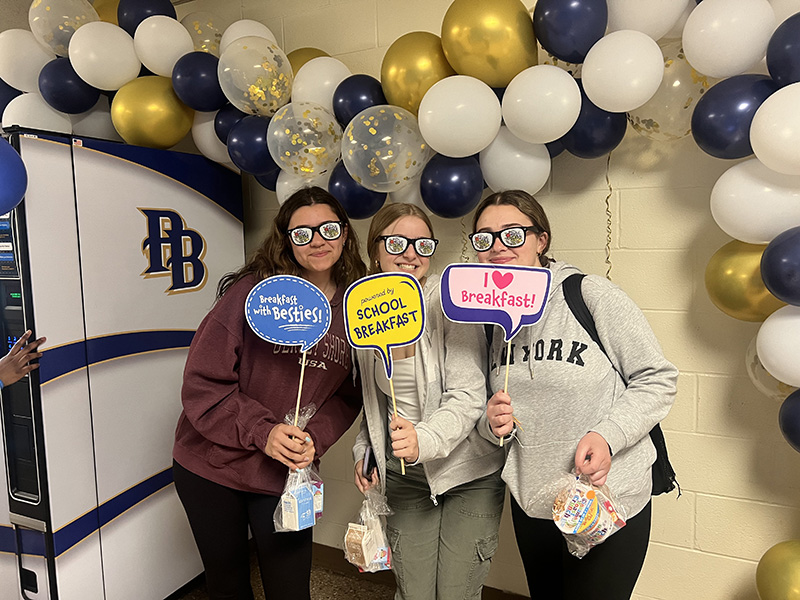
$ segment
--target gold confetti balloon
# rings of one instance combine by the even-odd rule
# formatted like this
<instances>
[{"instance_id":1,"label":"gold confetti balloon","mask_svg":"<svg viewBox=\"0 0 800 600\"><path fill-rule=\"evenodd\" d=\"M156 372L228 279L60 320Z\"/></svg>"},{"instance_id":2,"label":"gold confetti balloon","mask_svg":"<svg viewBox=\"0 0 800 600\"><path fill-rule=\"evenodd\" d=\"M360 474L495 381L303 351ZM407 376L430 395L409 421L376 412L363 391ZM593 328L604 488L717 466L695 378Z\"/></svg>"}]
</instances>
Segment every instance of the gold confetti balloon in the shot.
<instances>
[{"instance_id":1,"label":"gold confetti balloon","mask_svg":"<svg viewBox=\"0 0 800 600\"><path fill-rule=\"evenodd\" d=\"M291 96L293 76L290 63L282 50L271 41L261 37L247 36L238 39L230 43L221 54L218 66L218 77L220 86L227 99L238 109L248 114L271 116L280 108L288 104Z\"/></svg>"},{"instance_id":2,"label":"gold confetti balloon","mask_svg":"<svg viewBox=\"0 0 800 600\"><path fill-rule=\"evenodd\" d=\"M122 86L115 95L111 107L111 117L114 127L125 142L136 145L164 149L172 147L187 135L192 128L194 111L181 102L173 90L171 78L155 76L138 77Z\"/></svg>"},{"instance_id":3,"label":"gold confetti balloon","mask_svg":"<svg viewBox=\"0 0 800 600\"><path fill-rule=\"evenodd\" d=\"M381 71L381 83L384 94L389 104L401 107L416 115L422 98L429 88L442 79L456 73L445 58L440 37L429 32L411 32L400 37L388 48L382 62Z\"/></svg>"},{"instance_id":4,"label":"gold confetti balloon","mask_svg":"<svg viewBox=\"0 0 800 600\"><path fill-rule=\"evenodd\" d=\"M366 109L355 116L345 129L342 145L342 159L348 172L354 180L367 189L378 192L393 192L405 187L420 174L431 153L420 132L416 117L405 109L391 105L377 105Z\"/></svg>"},{"instance_id":5,"label":"gold confetti balloon","mask_svg":"<svg viewBox=\"0 0 800 600\"><path fill-rule=\"evenodd\" d=\"M225 28L220 17L210 12L199 11L188 14L179 21L187 30L192 38L194 46L194 50L208 53L213 55L219 57L220 53L220 42Z\"/></svg>"},{"instance_id":6,"label":"gold confetti balloon","mask_svg":"<svg viewBox=\"0 0 800 600\"><path fill-rule=\"evenodd\" d=\"M791 394L798 390L798 388L782 382L771 375L763 365L757 353L757 336L751 340L745 354L745 364L747 373L755 388L761 393L776 402L782 402Z\"/></svg>"},{"instance_id":7,"label":"gold confetti balloon","mask_svg":"<svg viewBox=\"0 0 800 600\"><path fill-rule=\"evenodd\" d=\"M267 134L267 146L274 161L285 171L291 174L308 178L321 176L330 172L338 162L341 153L342 130L333 114L320 105L312 102L291 102L277 111L269 123Z\"/></svg>"},{"instance_id":8,"label":"gold confetti balloon","mask_svg":"<svg viewBox=\"0 0 800 600\"><path fill-rule=\"evenodd\" d=\"M538 52L533 27L532 19L525 6L520 0L454 0L444 16L441 35L443 51L449 63L458 74L467 75L480 79L491 87L506 87L513 77L528 67L536 65Z\"/></svg>"},{"instance_id":9,"label":"gold confetti balloon","mask_svg":"<svg viewBox=\"0 0 800 600\"><path fill-rule=\"evenodd\" d=\"M691 132L691 118L696 104L702 96L717 80L697 72L687 61L682 48L682 41L678 39L660 43L664 59L665 70L662 82L655 94L647 103L628 113L628 118L635 131L648 138L659 141L671 141L687 137Z\"/></svg>"},{"instance_id":10,"label":"gold confetti balloon","mask_svg":"<svg viewBox=\"0 0 800 600\"><path fill-rule=\"evenodd\" d=\"M72 36L79 27L88 23L101 20L98 13L87 0L33 0L29 9L28 19L31 32L40 44L50 48L57 55L63 57L68 56L69 43Z\"/></svg>"},{"instance_id":11,"label":"gold confetti balloon","mask_svg":"<svg viewBox=\"0 0 800 600\"><path fill-rule=\"evenodd\" d=\"M760 271L760 261L766 245L754 245L735 240L726 244L714 254L707 265L705 273L705 284L709 297L717 308L732 317L744 321L761 322L785 304L773 296L767 289L763 282Z\"/></svg>"},{"instance_id":12,"label":"gold confetti balloon","mask_svg":"<svg viewBox=\"0 0 800 600\"><path fill-rule=\"evenodd\" d=\"M325 57L329 57L329 54L317 48L309 47L303 47L292 51L287 54L287 57L291 65L293 73L296 74L303 65L314 58Z\"/></svg>"}]
</instances>

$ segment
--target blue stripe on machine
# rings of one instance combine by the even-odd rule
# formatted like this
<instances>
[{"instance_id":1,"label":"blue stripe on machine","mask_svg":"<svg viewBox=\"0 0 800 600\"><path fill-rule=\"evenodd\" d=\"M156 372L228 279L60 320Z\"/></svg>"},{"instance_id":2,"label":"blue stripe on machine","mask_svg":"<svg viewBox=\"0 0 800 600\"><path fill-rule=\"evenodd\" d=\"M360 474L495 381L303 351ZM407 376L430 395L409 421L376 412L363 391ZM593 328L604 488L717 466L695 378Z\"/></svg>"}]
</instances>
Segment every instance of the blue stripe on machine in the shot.
<instances>
[{"instance_id":1,"label":"blue stripe on machine","mask_svg":"<svg viewBox=\"0 0 800 600\"><path fill-rule=\"evenodd\" d=\"M156 150L125 144L82 138L82 143L84 147L122 158L151 169L184 184L209 198L240 221L243 221L243 207L241 191L241 185L235 185L242 179L236 173L199 155ZM231 190L239 190L232 195Z\"/></svg>"},{"instance_id":2,"label":"blue stripe on machine","mask_svg":"<svg viewBox=\"0 0 800 600\"><path fill-rule=\"evenodd\" d=\"M44 556L44 534L40 532L26 529L22 529L21 532L23 554L38 556ZM0 525L0 553L8 553L15 554L17 546L13 527L5 525Z\"/></svg>"},{"instance_id":3,"label":"blue stripe on machine","mask_svg":"<svg viewBox=\"0 0 800 600\"><path fill-rule=\"evenodd\" d=\"M195 331L179 330L181 331L147 331L108 335L44 350L39 369L40 383L44 384L58 377L90 365L121 357L155 351L189 347Z\"/></svg>"}]
</instances>

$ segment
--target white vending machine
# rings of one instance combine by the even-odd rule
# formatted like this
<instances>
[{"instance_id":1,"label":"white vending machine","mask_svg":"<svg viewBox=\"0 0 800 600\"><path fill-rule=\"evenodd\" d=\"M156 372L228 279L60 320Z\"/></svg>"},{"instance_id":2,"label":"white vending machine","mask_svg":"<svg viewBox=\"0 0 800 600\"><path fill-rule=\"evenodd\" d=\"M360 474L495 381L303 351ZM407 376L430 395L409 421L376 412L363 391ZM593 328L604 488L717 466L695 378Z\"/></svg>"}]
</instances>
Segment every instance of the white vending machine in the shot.
<instances>
[{"instance_id":1,"label":"white vending machine","mask_svg":"<svg viewBox=\"0 0 800 600\"><path fill-rule=\"evenodd\" d=\"M0 491L0 600L162 600L203 570L187 522L172 484L171 451L180 405L180 387L187 350L197 326L214 302L217 282L223 274L239 267L244 259L241 183L239 175L200 156L18 129L9 138L24 159L29 179L27 194L18 208L0 218L0 353L27 329L47 338L39 369L2 391L3 482L7 492Z\"/></svg>"}]
</instances>

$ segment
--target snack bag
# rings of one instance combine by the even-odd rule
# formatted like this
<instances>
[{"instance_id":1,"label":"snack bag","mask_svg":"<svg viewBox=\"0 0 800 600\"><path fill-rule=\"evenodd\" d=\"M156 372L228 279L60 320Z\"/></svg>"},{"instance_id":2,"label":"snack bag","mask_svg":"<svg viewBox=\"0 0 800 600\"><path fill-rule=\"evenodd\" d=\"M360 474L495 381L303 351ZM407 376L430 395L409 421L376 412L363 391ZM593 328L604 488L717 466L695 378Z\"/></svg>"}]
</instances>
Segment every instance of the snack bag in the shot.
<instances>
[{"instance_id":1,"label":"snack bag","mask_svg":"<svg viewBox=\"0 0 800 600\"><path fill-rule=\"evenodd\" d=\"M297 531L314 526L323 513L324 484L312 464L305 468L289 472L280 501L274 513L273 519L276 532ZM298 418L297 426L303 429L317 409L314 404L310 404L300 411ZM294 413L288 413L283 421L288 424L294 424Z\"/></svg>"},{"instance_id":2,"label":"snack bag","mask_svg":"<svg viewBox=\"0 0 800 600\"><path fill-rule=\"evenodd\" d=\"M344 540L344 549L346 560L358 567L360 572L374 572L391 569L391 551L385 533L385 515L392 513L386 502L386 498L374 489L369 489L365 494L365 498L359 514L357 523L349 523Z\"/></svg>"},{"instance_id":3,"label":"snack bag","mask_svg":"<svg viewBox=\"0 0 800 600\"><path fill-rule=\"evenodd\" d=\"M581 559L595 546L599 544L625 525L625 518L606 486L593 486L585 475L570 475L563 487L556 497L553 508L553 517L555 523L565 537L570 553Z\"/></svg>"}]
</instances>

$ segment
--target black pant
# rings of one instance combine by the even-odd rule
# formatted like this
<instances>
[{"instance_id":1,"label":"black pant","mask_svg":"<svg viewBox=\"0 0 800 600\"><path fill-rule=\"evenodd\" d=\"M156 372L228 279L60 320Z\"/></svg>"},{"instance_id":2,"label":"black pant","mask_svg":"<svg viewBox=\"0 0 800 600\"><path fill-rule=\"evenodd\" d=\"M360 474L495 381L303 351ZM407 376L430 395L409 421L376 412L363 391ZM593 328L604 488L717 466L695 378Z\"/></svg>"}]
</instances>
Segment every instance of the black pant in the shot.
<instances>
[{"instance_id":1,"label":"black pant","mask_svg":"<svg viewBox=\"0 0 800 600\"><path fill-rule=\"evenodd\" d=\"M517 542L524 566L531 598L537 600L629 600L643 565L649 541L651 521L651 503L647 504L641 512L627 521L626 526L616 532L602 543L592 548L581 560L569 554L564 537L552 520L529 518L511 496L512 516Z\"/></svg>"},{"instance_id":2,"label":"black pant","mask_svg":"<svg viewBox=\"0 0 800 600\"><path fill-rule=\"evenodd\" d=\"M239 491L212 482L192 473L173 461L173 470L176 489L187 515L204 567L210 600L253 600L253 594L250 581L248 526L256 543L262 582L267 600L309 600L312 551L312 528L296 532L274 533L273 514L279 502L278 497Z\"/></svg>"}]
</instances>

